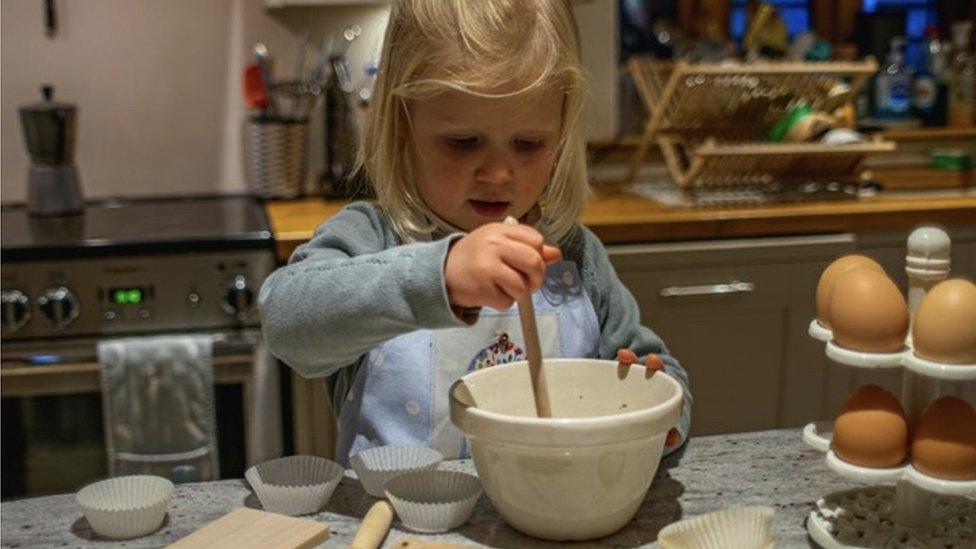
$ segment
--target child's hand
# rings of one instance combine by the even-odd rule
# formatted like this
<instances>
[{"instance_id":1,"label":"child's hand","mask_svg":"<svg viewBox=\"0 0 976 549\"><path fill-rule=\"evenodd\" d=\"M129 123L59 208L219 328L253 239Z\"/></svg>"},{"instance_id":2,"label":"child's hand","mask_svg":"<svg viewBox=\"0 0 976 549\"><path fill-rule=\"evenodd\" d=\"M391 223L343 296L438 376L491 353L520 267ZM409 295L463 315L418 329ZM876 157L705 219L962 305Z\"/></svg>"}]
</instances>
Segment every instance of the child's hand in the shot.
<instances>
[{"instance_id":1,"label":"child's hand","mask_svg":"<svg viewBox=\"0 0 976 549\"><path fill-rule=\"evenodd\" d=\"M637 355L631 350L626 348L617 350L617 361L624 365L631 365L637 362ZM657 371L664 371L664 366L663 362L659 356L655 354L649 354L645 360L645 365L648 370ZM680 434L676 428L671 428L666 436L665 447L672 447L677 446L681 441Z\"/></svg>"},{"instance_id":2,"label":"child's hand","mask_svg":"<svg viewBox=\"0 0 976 549\"><path fill-rule=\"evenodd\" d=\"M506 225L502 223L491 223L482 226L454 242L447 256L445 267L445 277L449 301L452 306L467 308L486 306L499 310L508 309L517 300L541 287L544 279L546 265L561 260L560 249L545 244L542 235L533 227L526 225Z\"/></svg>"}]
</instances>

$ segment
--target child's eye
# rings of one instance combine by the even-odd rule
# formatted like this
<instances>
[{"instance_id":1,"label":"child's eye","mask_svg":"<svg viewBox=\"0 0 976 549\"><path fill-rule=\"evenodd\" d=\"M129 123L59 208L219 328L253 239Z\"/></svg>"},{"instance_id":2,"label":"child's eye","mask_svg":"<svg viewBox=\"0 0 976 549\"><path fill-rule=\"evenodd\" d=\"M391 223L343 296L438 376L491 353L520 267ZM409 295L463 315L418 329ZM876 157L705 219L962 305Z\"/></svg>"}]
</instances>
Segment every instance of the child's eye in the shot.
<instances>
[{"instance_id":1,"label":"child's eye","mask_svg":"<svg viewBox=\"0 0 976 549\"><path fill-rule=\"evenodd\" d=\"M447 137L447 143L453 148L464 150L473 149L478 143L478 137Z\"/></svg>"},{"instance_id":2,"label":"child's eye","mask_svg":"<svg viewBox=\"0 0 976 549\"><path fill-rule=\"evenodd\" d=\"M515 148L520 151L533 151L538 149L542 147L544 143L542 139L515 139L514 144Z\"/></svg>"}]
</instances>

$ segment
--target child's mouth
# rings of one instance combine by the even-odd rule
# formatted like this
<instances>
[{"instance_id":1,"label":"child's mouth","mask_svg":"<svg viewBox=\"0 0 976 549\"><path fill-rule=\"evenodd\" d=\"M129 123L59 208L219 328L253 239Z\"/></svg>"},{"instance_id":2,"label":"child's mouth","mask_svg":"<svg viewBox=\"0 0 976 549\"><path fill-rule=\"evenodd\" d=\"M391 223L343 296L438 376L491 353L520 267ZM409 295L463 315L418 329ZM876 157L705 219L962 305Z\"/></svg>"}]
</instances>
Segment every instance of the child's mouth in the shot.
<instances>
[{"instance_id":1,"label":"child's mouth","mask_svg":"<svg viewBox=\"0 0 976 549\"><path fill-rule=\"evenodd\" d=\"M484 201L471 199L469 203L476 213L482 216L494 218L502 216L508 208L510 203L508 202Z\"/></svg>"}]
</instances>

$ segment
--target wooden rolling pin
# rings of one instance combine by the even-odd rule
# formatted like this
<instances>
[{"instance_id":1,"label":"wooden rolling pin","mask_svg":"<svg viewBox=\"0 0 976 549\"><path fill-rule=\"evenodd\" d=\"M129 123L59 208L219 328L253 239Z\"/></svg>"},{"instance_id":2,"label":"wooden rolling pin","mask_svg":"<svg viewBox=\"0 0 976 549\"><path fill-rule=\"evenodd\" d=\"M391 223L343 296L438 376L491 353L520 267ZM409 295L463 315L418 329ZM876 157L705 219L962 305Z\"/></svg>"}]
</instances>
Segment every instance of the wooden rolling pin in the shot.
<instances>
[{"instance_id":1,"label":"wooden rolling pin","mask_svg":"<svg viewBox=\"0 0 976 549\"><path fill-rule=\"evenodd\" d=\"M388 532L393 516L393 509L388 501L383 500L376 503L371 507L365 516L361 525L356 535L350 545L350 549L378 549L381 545Z\"/></svg>"},{"instance_id":2,"label":"wooden rolling pin","mask_svg":"<svg viewBox=\"0 0 976 549\"><path fill-rule=\"evenodd\" d=\"M427 540L416 538L406 538L398 540L395 544L395 548L400 549L469 549L475 546L463 544L459 544L434 540Z\"/></svg>"},{"instance_id":3,"label":"wooden rolling pin","mask_svg":"<svg viewBox=\"0 0 976 549\"><path fill-rule=\"evenodd\" d=\"M551 418L551 406L542 361L542 357L532 297L531 293L517 301L529 368L536 408L537 417L544 418ZM503 223L510 225L518 225L518 221L514 217L508 216Z\"/></svg>"}]
</instances>

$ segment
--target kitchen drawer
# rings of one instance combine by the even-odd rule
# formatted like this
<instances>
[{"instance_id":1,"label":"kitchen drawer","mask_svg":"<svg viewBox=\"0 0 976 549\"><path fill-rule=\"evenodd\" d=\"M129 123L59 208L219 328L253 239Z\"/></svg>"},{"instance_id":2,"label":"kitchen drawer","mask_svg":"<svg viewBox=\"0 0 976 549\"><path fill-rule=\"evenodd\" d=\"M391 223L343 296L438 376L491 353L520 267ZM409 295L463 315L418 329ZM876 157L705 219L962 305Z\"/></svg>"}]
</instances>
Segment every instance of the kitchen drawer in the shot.
<instances>
[{"instance_id":1,"label":"kitchen drawer","mask_svg":"<svg viewBox=\"0 0 976 549\"><path fill-rule=\"evenodd\" d=\"M813 295L821 271L837 256L852 252L856 243L852 234L613 247L607 250L622 282L631 290L641 309L643 323L658 333L689 373L694 401L692 432L697 435L728 433L800 425L819 415L823 407L824 368L821 360L822 345L806 336L806 325L815 314Z\"/></svg>"}]
</instances>

